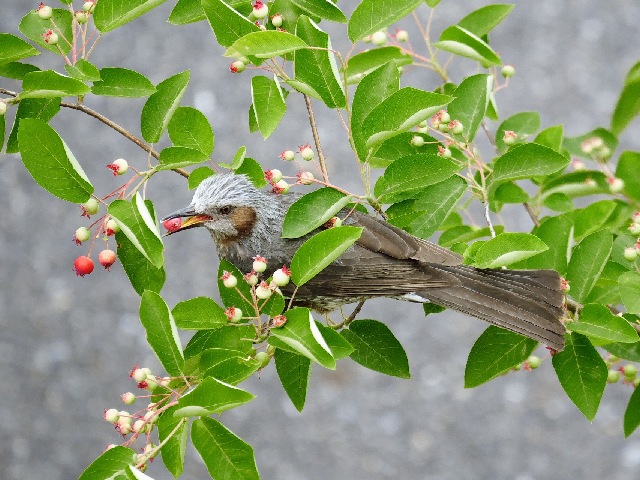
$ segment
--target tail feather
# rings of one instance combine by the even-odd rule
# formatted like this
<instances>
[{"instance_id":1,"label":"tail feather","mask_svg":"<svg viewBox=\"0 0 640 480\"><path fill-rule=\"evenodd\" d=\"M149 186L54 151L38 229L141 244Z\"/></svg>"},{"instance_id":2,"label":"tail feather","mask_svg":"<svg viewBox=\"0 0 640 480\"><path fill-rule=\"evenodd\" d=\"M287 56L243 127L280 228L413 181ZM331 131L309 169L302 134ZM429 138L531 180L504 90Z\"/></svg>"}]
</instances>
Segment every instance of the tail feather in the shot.
<instances>
[{"instance_id":1,"label":"tail feather","mask_svg":"<svg viewBox=\"0 0 640 480\"><path fill-rule=\"evenodd\" d=\"M459 285L440 288L429 288L417 293L438 304L483 320L542 342L556 350L563 350L565 328L560 319L563 314L563 294L558 273L552 270L536 270L526 271L491 269L482 270L467 266L441 267L430 265L436 268L450 273L459 281Z\"/></svg>"}]
</instances>

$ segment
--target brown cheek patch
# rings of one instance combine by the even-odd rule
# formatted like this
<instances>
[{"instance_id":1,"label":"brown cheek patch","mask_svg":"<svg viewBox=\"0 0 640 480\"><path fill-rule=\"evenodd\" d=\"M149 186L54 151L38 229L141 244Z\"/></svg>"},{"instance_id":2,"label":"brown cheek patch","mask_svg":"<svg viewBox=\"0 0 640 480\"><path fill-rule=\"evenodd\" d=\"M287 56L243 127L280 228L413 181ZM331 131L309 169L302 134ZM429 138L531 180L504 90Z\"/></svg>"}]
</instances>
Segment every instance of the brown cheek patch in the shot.
<instances>
[{"instance_id":1,"label":"brown cheek patch","mask_svg":"<svg viewBox=\"0 0 640 480\"><path fill-rule=\"evenodd\" d=\"M256 213L254 209L250 207L238 207L232 212L231 219L238 234L233 238L228 239L229 242L236 241L246 237L250 235L255 224L256 220Z\"/></svg>"}]
</instances>

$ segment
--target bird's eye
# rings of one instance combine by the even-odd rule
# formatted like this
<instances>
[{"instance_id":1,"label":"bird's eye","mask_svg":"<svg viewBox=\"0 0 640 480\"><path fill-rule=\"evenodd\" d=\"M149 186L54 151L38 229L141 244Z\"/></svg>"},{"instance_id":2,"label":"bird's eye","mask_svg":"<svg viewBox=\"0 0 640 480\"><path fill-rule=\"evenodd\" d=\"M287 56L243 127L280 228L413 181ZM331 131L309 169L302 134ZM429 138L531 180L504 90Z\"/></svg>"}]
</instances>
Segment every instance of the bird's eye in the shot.
<instances>
[{"instance_id":1,"label":"bird's eye","mask_svg":"<svg viewBox=\"0 0 640 480\"><path fill-rule=\"evenodd\" d=\"M224 207L220 207L218 210L219 213L225 215L229 214L232 209L232 207L230 206L222 206Z\"/></svg>"}]
</instances>

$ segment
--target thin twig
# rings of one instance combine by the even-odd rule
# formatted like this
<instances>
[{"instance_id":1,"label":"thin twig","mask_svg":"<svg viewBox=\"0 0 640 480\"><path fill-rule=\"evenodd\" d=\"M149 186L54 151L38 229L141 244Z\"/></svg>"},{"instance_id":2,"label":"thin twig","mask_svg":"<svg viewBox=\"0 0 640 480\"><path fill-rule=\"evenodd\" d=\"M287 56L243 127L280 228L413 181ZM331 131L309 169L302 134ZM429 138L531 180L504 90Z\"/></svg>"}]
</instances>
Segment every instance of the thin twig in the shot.
<instances>
[{"instance_id":1,"label":"thin twig","mask_svg":"<svg viewBox=\"0 0 640 480\"><path fill-rule=\"evenodd\" d=\"M533 210L532 209L528 202L524 202L523 205L529 216L536 227L540 226L540 222L537 216Z\"/></svg>"},{"instance_id":2,"label":"thin twig","mask_svg":"<svg viewBox=\"0 0 640 480\"><path fill-rule=\"evenodd\" d=\"M341 323L333 325L329 325L330 328L337 330L347 326L353 321L360 312L366 300L361 300L356 306L349 317L345 319Z\"/></svg>"},{"instance_id":3,"label":"thin twig","mask_svg":"<svg viewBox=\"0 0 640 480\"><path fill-rule=\"evenodd\" d=\"M304 93L304 98L308 113L310 123L318 157L321 171L324 181L328 183L329 181L326 165L325 158L321 148L319 135L318 133L314 115L312 109L310 97Z\"/></svg>"},{"instance_id":4,"label":"thin twig","mask_svg":"<svg viewBox=\"0 0 640 480\"><path fill-rule=\"evenodd\" d=\"M486 220L490 230L492 238L496 238L496 233L490 217L489 206L488 200L485 204L485 212L484 210L485 218Z\"/></svg>"}]
</instances>

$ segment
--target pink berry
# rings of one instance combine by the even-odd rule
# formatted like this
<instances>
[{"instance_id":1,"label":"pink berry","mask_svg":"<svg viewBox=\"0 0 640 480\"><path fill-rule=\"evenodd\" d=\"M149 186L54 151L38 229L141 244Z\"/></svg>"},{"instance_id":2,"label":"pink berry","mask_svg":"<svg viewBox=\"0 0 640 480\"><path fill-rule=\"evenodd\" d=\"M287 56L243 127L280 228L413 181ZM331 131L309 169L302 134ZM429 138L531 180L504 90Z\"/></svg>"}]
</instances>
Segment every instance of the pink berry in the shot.
<instances>
[{"instance_id":1,"label":"pink berry","mask_svg":"<svg viewBox=\"0 0 640 480\"><path fill-rule=\"evenodd\" d=\"M116 254L113 250L105 249L99 253L98 259L100 264L107 270L109 270L111 266L115 263L116 259Z\"/></svg>"},{"instance_id":2,"label":"pink berry","mask_svg":"<svg viewBox=\"0 0 640 480\"><path fill-rule=\"evenodd\" d=\"M120 158L115 160L112 164L108 164L107 167L108 168L113 171L113 175L115 176L122 175L126 173L128 169L128 162L124 159Z\"/></svg>"},{"instance_id":3,"label":"pink berry","mask_svg":"<svg viewBox=\"0 0 640 480\"><path fill-rule=\"evenodd\" d=\"M255 272L261 273L265 271L267 267L267 259L259 255L252 258L254 259L252 267Z\"/></svg>"},{"instance_id":4,"label":"pink berry","mask_svg":"<svg viewBox=\"0 0 640 480\"><path fill-rule=\"evenodd\" d=\"M273 316L272 321L273 327L278 328L282 327L287 321L287 317L283 315Z\"/></svg>"},{"instance_id":5,"label":"pink berry","mask_svg":"<svg viewBox=\"0 0 640 480\"><path fill-rule=\"evenodd\" d=\"M174 218L166 220L163 223L164 228L169 232L172 233L180 229L181 228L182 220L179 218Z\"/></svg>"},{"instance_id":6,"label":"pink berry","mask_svg":"<svg viewBox=\"0 0 640 480\"><path fill-rule=\"evenodd\" d=\"M83 277L89 274L93 271L94 267L94 263L89 257L85 256L81 256L75 259L74 266L77 276Z\"/></svg>"},{"instance_id":7,"label":"pink berry","mask_svg":"<svg viewBox=\"0 0 640 480\"><path fill-rule=\"evenodd\" d=\"M229 68L230 72L235 74L240 73L244 71L246 67L245 63L239 60L237 60L231 63Z\"/></svg>"}]
</instances>

